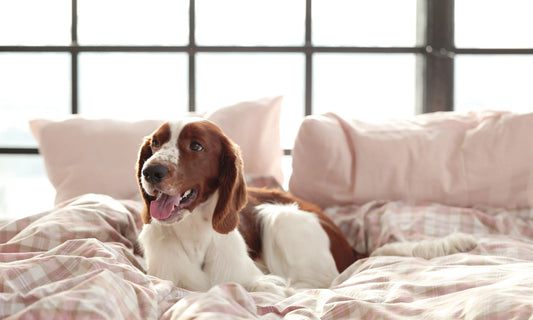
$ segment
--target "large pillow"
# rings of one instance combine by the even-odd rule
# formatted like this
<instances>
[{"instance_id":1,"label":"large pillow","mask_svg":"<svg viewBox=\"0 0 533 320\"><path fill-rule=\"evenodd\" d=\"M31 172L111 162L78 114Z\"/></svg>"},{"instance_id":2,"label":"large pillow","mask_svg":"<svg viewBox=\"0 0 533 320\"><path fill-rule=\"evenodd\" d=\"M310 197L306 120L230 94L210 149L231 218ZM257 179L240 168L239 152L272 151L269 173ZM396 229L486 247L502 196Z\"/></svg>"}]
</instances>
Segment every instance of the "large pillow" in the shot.
<instances>
[{"instance_id":1,"label":"large pillow","mask_svg":"<svg viewBox=\"0 0 533 320\"><path fill-rule=\"evenodd\" d=\"M39 151L43 157L48 176L56 191L56 203L87 193L106 194L118 199L138 199L139 191L136 183L135 168L138 150L144 137L148 135L166 120L149 120L134 122L106 119L90 119L79 117L73 117L63 120L37 119L30 121L30 128L39 145ZM283 178L281 167L282 149L280 143L279 123L282 97L276 97L244 102L221 108L202 115L207 119L217 123L233 141L241 146L245 173L256 175L271 175L281 182Z\"/></svg>"},{"instance_id":2,"label":"large pillow","mask_svg":"<svg viewBox=\"0 0 533 320\"><path fill-rule=\"evenodd\" d=\"M293 151L293 172L289 183L290 191L296 195L323 207L344 204L361 204L373 200L400 200L420 202L434 202L458 206L531 207L533 203L533 114L515 114L507 112L486 112L461 113L447 112L421 115L409 120L394 120L379 124L367 123L352 119L344 119L333 113L306 117L299 130Z\"/></svg>"}]
</instances>

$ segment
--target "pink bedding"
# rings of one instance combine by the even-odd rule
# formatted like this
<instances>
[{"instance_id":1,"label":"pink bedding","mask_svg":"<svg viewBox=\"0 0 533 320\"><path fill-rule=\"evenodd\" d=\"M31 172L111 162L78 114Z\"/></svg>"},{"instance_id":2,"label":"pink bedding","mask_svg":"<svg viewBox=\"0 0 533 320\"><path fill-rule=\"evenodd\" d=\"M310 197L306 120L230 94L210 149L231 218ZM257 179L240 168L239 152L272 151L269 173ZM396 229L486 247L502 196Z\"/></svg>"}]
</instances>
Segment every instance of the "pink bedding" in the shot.
<instances>
[{"instance_id":1,"label":"pink bedding","mask_svg":"<svg viewBox=\"0 0 533 320\"><path fill-rule=\"evenodd\" d=\"M533 134L533 113L520 114L503 111L472 111L467 113L457 112L441 112L421 114L407 119L391 119L376 123L347 118L333 113L307 116L300 126L292 154L293 170L289 182L290 191L295 195L323 207L342 204L363 204L375 200L392 200L432 202L455 206L471 206L481 204L497 207L533 207L533 144L527 142Z\"/></svg>"},{"instance_id":2,"label":"pink bedding","mask_svg":"<svg viewBox=\"0 0 533 320\"><path fill-rule=\"evenodd\" d=\"M364 205L329 208L325 211L342 228L357 252L366 253L389 241L410 240L444 235L457 231L476 234L480 245L470 253L459 254L428 260L418 258L374 257L359 260L337 278L329 289L310 289L285 298L262 292L248 293L241 286L230 283L213 287L209 292L190 292L174 286L170 283L144 274L142 257L136 246L136 237L141 227L139 214L140 204L132 201L118 201L106 196L86 195L51 211L0 225L0 319L212 319L408 319L531 319L533 312L533 210L466 209L432 204L414 205L398 202L372 202Z\"/></svg>"}]
</instances>

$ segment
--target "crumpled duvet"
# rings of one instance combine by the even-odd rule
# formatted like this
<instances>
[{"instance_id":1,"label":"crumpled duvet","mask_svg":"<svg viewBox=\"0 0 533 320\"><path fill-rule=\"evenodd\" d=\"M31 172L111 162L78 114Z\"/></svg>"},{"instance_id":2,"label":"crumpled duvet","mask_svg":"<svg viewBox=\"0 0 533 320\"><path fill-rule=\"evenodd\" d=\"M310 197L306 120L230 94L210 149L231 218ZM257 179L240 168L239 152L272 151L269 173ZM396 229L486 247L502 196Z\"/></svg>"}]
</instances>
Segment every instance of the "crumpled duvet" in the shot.
<instances>
[{"instance_id":1,"label":"crumpled duvet","mask_svg":"<svg viewBox=\"0 0 533 320\"><path fill-rule=\"evenodd\" d=\"M0 225L0 319L291 319L531 319L533 312L533 210L475 209L456 208L432 204L416 205L397 202L374 202L366 205L328 208L326 212L345 232L349 241L359 253L365 254L389 241L400 241L442 236L457 231L473 233L480 243L473 251L428 260L406 257L372 257L359 260L341 274L328 289L307 289L285 299L264 291L249 293L241 285L230 283L215 286L207 292L191 292L175 286L171 283L145 274L143 257L135 240L142 225L139 213L142 204L130 201L119 201L103 195L86 195L64 204L50 211Z\"/></svg>"}]
</instances>

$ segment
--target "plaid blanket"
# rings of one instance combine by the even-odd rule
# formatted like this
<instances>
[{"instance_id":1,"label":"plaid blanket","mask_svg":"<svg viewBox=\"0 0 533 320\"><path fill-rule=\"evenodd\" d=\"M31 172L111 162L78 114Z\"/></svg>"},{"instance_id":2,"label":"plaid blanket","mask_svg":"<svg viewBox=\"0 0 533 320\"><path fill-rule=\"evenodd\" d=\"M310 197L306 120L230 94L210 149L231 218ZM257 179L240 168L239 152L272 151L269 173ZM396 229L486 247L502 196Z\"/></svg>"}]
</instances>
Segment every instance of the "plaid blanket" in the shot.
<instances>
[{"instance_id":1,"label":"plaid blanket","mask_svg":"<svg viewBox=\"0 0 533 320\"><path fill-rule=\"evenodd\" d=\"M359 260L340 275L328 289L303 290L287 299L263 292L249 293L237 284L229 283L216 286L206 292L191 292L175 286L171 283L145 274L144 262L136 241L141 225L139 214L141 203L116 200L103 195L86 195L47 212L0 225L0 319L299 319L408 319L418 318L441 319L530 319L533 313L533 210L474 209L449 207L434 204L418 205L395 202L374 202L359 207L353 206L330 208L326 211L346 234L354 248L363 255L388 242L437 237L456 231L472 233L479 239L479 245L472 252L447 256L429 260L400 257L374 257Z\"/></svg>"}]
</instances>

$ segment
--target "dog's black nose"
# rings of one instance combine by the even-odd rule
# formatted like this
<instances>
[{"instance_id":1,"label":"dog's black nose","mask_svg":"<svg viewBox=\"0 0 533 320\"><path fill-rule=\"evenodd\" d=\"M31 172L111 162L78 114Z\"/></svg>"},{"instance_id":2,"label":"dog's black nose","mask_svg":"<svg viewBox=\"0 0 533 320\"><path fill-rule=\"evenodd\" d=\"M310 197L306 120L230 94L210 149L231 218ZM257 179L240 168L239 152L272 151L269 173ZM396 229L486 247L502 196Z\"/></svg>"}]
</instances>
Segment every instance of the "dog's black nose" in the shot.
<instances>
[{"instance_id":1,"label":"dog's black nose","mask_svg":"<svg viewBox=\"0 0 533 320\"><path fill-rule=\"evenodd\" d=\"M145 167L142 172L144 176L147 181L153 184L156 184L162 181L164 177L168 174L168 169L164 166L160 164L150 164Z\"/></svg>"}]
</instances>

